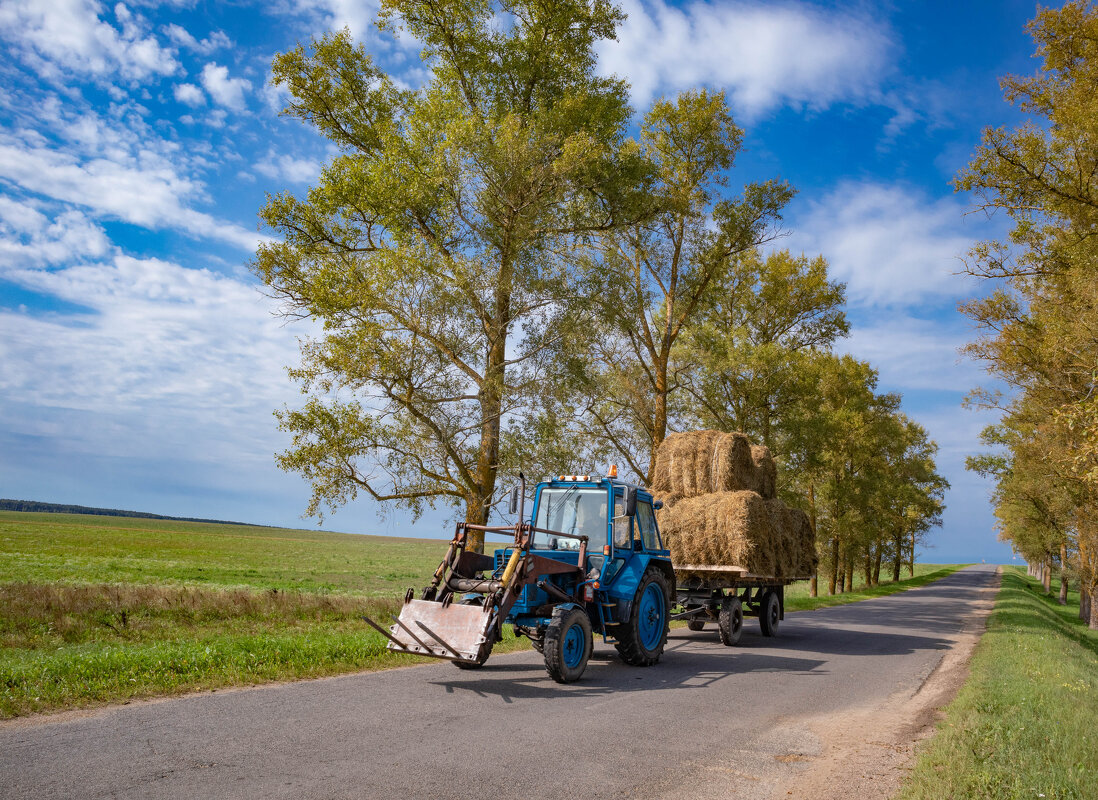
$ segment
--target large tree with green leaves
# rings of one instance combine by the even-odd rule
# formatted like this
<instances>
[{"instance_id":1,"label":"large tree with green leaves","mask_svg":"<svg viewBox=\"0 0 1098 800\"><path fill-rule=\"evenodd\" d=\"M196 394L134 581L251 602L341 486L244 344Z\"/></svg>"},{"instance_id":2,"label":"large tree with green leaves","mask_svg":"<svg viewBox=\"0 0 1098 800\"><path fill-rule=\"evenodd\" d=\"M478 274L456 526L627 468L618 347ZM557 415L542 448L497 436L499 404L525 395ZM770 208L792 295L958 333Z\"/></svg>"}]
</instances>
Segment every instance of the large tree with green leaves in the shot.
<instances>
[{"instance_id":1,"label":"large tree with green leaves","mask_svg":"<svg viewBox=\"0 0 1098 800\"><path fill-rule=\"evenodd\" d=\"M968 348L1012 393L1006 400L995 392L977 392L974 402L1006 410L1000 430L990 430L987 439L1001 448L1002 462L994 471L998 481L997 506L1001 532L1027 553L1039 530L1052 535L1052 516L1034 514L1025 497L1074 498L1074 509L1061 536L1077 536L1077 559L1084 597L1098 590L1098 531L1091 521L1098 516L1098 264L1098 93L1098 5L1080 0L1056 9L1042 9L1029 27L1043 64L1038 75L1007 78L1002 81L1007 99L1036 120L1014 129L988 129L971 164L957 179L957 188L973 192L983 210L1006 212L1012 224L1008 242L985 242L974 249L968 267L972 274L995 281L996 290L964 307L981 328L981 337ZM1098 604L1092 605L1090 624L1098 629Z\"/></svg>"},{"instance_id":2,"label":"large tree with green leaves","mask_svg":"<svg viewBox=\"0 0 1098 800\"><path fill-rule=\"evenodd\" d=\"M315 127L340 149L304 198L284 193L270 198L261 216L282 240L260 247L254 268L291 315L320 322L322 333L302 346L302 364L291 372L307 396L304 406L278 415L294 442L279 458L282 467L302 472L312 483L311 513L344 503L359 492L418 511L438 501L463 506L467 522L485 523L508 448L503 446L507 417L520 411L547 376L539 370L539 357L567 331L569 310L559 302L573 278L574 264L561 256L576 237L634 221L646 213L647 165L624 135L630 112L623 82L595 76L594 44L613 35L622 13L606 0L438 3L433 0L385 0L382 25L418 39L431 78L420 89L405 89L343 31L277 56L273 80L290 91L287 113Z\"/></svg>"},{"instance_id":3,"label":"large tree with green leaves","mask_svg":"<svg viewBox=\"0 0 1098 800\"><path fill-rule=\"evenodd\" d=\"M591 336L581 341L585 380L577 389L585 402L578 404L578 429L648 483L656 449L665 437L672 419L676 394L682 392L686 373L695 367L679 355L688 333L704 319L728 283L739 256L775 236L781 210L794 193L788 185L778 180L748 185L739 194L729 191L729 172L742 145L743 132L733 121L723 94L697 90L654 102L641 127L641 147L657 172L652 194L658 213L631 226L617 228L592 239L586 295L592 311Z\"/></svg>"}]
</instances>

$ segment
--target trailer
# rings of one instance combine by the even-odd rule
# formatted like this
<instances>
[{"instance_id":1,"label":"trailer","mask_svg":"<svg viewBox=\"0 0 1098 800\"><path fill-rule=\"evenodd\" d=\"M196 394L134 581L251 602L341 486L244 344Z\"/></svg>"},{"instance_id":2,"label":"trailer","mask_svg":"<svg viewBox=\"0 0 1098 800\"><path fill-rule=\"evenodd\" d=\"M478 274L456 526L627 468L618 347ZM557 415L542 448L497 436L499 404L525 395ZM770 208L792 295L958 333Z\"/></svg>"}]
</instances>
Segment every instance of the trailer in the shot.
<instances>
[{"instance_id":1,"label":"trailer","mask_svg":"<svg viewBox=\"0 0 1098 800\"><path fill-rule=\"evenodd\" d=\"M700 565L691 564L674 566L676 581L675 606L670 619L687 621L689 630L702 631L707 623L715 623L721 642L727 646L736 646L741 636L745 616L758 616L762 635L772 637L777 635L780 621L784 619L785 586L798 581L808 580L811 576L785 577L766 576L752 574L744 567L732 565Z\"/></svg>"}]
</instances>

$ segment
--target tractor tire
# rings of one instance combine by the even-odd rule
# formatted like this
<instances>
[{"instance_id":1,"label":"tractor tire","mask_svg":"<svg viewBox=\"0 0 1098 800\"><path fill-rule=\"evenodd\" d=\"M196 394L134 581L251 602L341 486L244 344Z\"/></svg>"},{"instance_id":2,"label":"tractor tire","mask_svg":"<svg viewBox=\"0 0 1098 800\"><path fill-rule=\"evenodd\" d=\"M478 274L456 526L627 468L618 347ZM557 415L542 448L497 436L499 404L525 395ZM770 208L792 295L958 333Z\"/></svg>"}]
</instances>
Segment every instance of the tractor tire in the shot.
<instances>
[{"instance_id":1,"label":"tractor tire","mask_svg":"<svg viewBox=\"0 0 1098 800\"><path fill-rule=\"evenodd\" d=\"M687 626L690 631L703 631L705 626L705 621L699 617L693 617L688 620Z\"/></svg>"},{"instance_id":2,"label":"tractor tire","mask_svg":"<svg viewBox=\"0 0 1098 800\"><path fill-rule=\"evenodd\" d=\"M546 631L542 648L547 672L557 683L569 683L578 680L584 672L593 648L592 628L588 615L580 608L557 608Z\"/></svg>"},{"instance_id":3,"label":"tractor tire","mask_svg":"<svg viewBox=\"0 0 1098 800\"><path fill-rule=\"evenodd\" d=\"M657 663L664 650L669 630L670 588L666 577L660 569L650 566L643 575L632 605L630 619L619 626L618 641L615 646L623 662L635 666L650 666Z\"/></svg>"},{"instance_id":4,"label":"tractor tire","mask_svg":"<svg viewBox=\"0 0 1098 800\"><path fill-rule=\"evenodd\" d=\"M726 597L719 612L718 629L721 643L727 646L735 646L739 641L742 633L744 617L741 600L737 597Z\"/></svg>"},{"instance_id":5,"label":"tractor tire","mask_svg":"<svg viewBox=\"0 0 1098 800\"><path fill-rule=\"evenodd\" d=\"M781 612L778 594L772 590L768 590L763 596L759 609L759 617L762 636L773 637L777 636Z\"/></svg>"},{"instance_id":6,"label":"tractor tire","mask_svg":"<svg viewBox=\"0 0 1098 800\"><path fill-rule=\"evenodd\" d=\"M469 662L451 661L453 665L462 670L469 670L478 669L484 665L490 656L492 649L492 645L489 645L477 660ZM478 601L469 599L464 599L459 603L462 605L483 605L482 601Z\"/></svg>"}]
</instances>

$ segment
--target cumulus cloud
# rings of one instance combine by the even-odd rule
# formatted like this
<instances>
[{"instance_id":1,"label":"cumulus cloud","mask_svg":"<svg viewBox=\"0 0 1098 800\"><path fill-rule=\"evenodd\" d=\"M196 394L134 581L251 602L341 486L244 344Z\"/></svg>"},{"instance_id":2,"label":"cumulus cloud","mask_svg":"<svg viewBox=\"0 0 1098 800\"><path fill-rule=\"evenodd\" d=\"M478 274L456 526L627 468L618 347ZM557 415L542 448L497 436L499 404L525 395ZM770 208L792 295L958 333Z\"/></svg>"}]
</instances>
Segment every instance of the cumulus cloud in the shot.
<instances>
[{"instance_id":1,"label":"cumulus cloud","mask_svg":"<svg viewBox=\"0 0 1098 800\"><path fill-rule=\"evenodd\" d=\"M203 55L208 55L220 49L225 49L232 46L232 41L222 30L214 31L206 39L198 40L185 29L176 24L170 24L163 30L176 45Z\"/></svg>"},{"instance_id":2,"label":"cumulus cloud","mask_svg":"<svg viewBox=\"0 0 1098 800\"><path fill-rule=\"evenodd\" d=\"M203 69L201 76L201 83L214 101L221 105L234 110L241 110L244 106L244 91L251 88L251 82L246 79L229 77L227 67L221 66L214 63L207 63Z\"/></svg>"},{"instance_id":3,"label":"cumulus cloud","mask_svg":"<svg viewBox=\"0 0 1098 800\"><path fill-rule=\"evenodd\" d=\"M887 70L891 38L883 27L860 16L798 4L773 5L754 2L707 3L700 0L678 7L663 0L625 0L623 7L629 16L618 32L618 40L600 44L599 70L627 78L632 84L633 101L643 109L654 97L701 85L727 89L734 112L750 117L759 116L783 104L821 108L836 102L860 102L874 95L883 73Z\"/></svg>"},{"instance_id":4,"label":"cumulus cloud","mask_svg":"<svg viewBox=\"0 0 1098 800\"><path fill-rule=\"evenodd\" d=\"M78 210L67 210L48 216L27 201L19 202L7 197L0 197L0 276L9 268L58 264L86 258L99 258L108 252L110 243L103 229Z\"/></svg>"},{"instance_id":5,"label":"cumulus cloud","mask_svg":"<svg viewBox=\"0 0 1098 800\"><path fill-rule=\"evenodd\" d=\"M978 221L965 217L966 206L952 198L931 200L918 190L900 185L846 181L820 199L807 202L807 211L796 216L795 234L781 245L826 256L833 276L847 283L849 300L856 305L904 305L965 295L974 288L968 280L956 274L962 266L960 259L980 236L975 227Z\"/></svg>"},{"instance_id":6,"label":"cumulus cloud","mask_svg":"<svg viewBox=\"0 0 1098 800\"><path fill-rule=\"evenodd\" d=\"M116 26L104 19L105 10L102 4L93 0L57 0L47 3L36 0L6 0L0 7L0 35L17 51L48 74L58 68L63 71L102 77L118 75L129 80L143 80L153 76L173 75L180 66L171 49L163 47L149 30L147 23L121 3L113 8Z\"/></svg>"},{"instance_id":7,"label":"cumulus cloud","mask_svg":"<svg viewBox=\"0 0 1098 800\"><path fill-rule=\"evenodd\" d=\"M200 88L193 84L184 84L176 84L173 91L174 96L177 101L193 107L201 106L205 104L205 96Z\"/></svg>"},{"instance_id":8,"label":"cumulus cloud","mask_svg":"<svg viewBox=\"0 0 1098 800\"><path fill-rule=\"evenodd\" d=\"M287 155L277 155L271 150L264 159L256 164L255 170L272 179L283 179L296 183L309 183L317 178L321 170L321 164L317 161L310 159L300 159Z\"/></svg>"}]
</instances>

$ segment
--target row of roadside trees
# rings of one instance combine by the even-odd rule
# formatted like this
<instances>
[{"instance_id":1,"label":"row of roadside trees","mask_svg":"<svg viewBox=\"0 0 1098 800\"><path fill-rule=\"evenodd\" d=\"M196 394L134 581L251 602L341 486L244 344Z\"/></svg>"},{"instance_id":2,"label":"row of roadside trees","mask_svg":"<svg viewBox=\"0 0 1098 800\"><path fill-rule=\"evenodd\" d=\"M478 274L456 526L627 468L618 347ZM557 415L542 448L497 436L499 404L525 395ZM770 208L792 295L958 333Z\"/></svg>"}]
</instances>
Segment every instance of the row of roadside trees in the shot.
<instances>
[{"instance_id":1,"label":"row of roadside trees","mask_svg":"<svg viewBox=\"0 0 1098 800\"><path fill-rule=\"evenodd\" d=\"M1007 100L1033 119L1015 130L987 129L974 160L958 179L957 188L974 192L984 210L1005 212L1012 224L1007 241L982 243L972 252L967 271L989 284L989 293L963 307L982 332L969 349L1007 389L981 390L971 398L975 404L1000 410L1002 419L982 433L990 452L970 459L970 467L995 479L994 505L1001 536L1023 555L1049 591L1053 569L1061 573L1060 601L1066 603L1069 583L1077 580L1081 591L1080 615L1098 630L1098 431L1098 123L1098 8L1087 0L1075 0L1058 9L1042 9L1029 26L1043 67L1034 77L1007 77L1002 83Z\"/></svg>"},{"instance_id":2,"label":"row of roadside trees","mask_svg":"<svg viewBox=\"0 0 1098 800\"><path fill-rule=\"evenodd\" d=\"M772 249L792 187L777 179L731 189L729 175L744 139L721 94L693 90L652 104L633 139L626 83L596 75L594 45L614 33L622 11L604 0L440 4L432 0L386 0L380 24L420 40L431 77L420 89L407 89L384 72L343 31L276 57L273 78L291 93L287 113L313 126L341 150L306 196L273 195L262 213L281 241L260 247L254 268L291 315L322 322L323 333L303 344L301 365L291 371L307 398L302 407L278 414L294 441L278 461L308 478L313 488L310 514L347 502L360 492L414 512L441 503L462 509L468 522L485 523L500 496L500 473L557 474L613 460L647 484L655 450L669 431L701 427L742 431L771 448L779 461L782 496L810 513L816 527L829 591L850 589L857 569L876 584L884 564L896 580L925 533L940 520L945 482L934 469L935 445L920 426L899 412L899 396L877 392L877 374L868 364L832 351L847 329L844 286L830 279L825 259Z\"/></svg>"}]
</instances>

